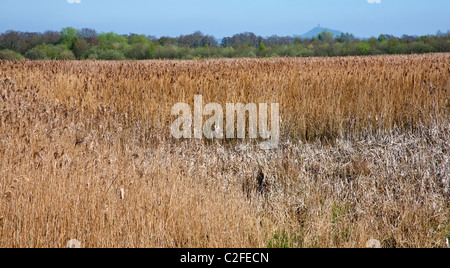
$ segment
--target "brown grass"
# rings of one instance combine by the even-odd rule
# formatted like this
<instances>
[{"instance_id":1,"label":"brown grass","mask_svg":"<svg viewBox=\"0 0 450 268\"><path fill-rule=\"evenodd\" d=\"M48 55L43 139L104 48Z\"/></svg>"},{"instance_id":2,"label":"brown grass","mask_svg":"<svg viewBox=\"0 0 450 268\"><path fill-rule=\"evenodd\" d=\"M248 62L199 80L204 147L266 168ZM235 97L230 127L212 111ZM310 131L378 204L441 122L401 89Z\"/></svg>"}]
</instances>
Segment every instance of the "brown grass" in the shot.
<instances>
[{"instance_id":1,"label":"brown grass","mask_svg":"<svg viewBox=\"0 0 450 268\"><path fill-rule=\"evenodd\" d=\"M450 53L429 55L298 59L115 62L0 62L0 247L65 247L70 239L80 240L83 247L365 247L369 239L378 239L383 247L445 247L450 233L449 215L450 139ZM280 103L282 122L282 142L278 150L262 151L250 141L217 141L175 140L170 137L171 106L180 101L192 103L194 94L202 94L205 102Z\"/></svg>"}]
</instances>

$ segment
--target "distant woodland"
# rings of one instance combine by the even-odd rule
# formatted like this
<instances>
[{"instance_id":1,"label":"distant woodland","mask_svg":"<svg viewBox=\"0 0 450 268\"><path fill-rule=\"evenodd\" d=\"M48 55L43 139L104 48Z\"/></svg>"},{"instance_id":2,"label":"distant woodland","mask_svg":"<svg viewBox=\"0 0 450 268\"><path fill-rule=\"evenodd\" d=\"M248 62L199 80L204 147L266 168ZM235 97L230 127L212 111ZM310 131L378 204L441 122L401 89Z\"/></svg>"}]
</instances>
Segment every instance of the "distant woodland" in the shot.
<instances>
[{"instance_id":1,"label":"distant woodland","mask_svg":"<svg viewBox=\"0 0 450 268\"><path fill-rule=\"evenodd\" d=\"M303 39L298 37L280 36L263 37L247 32L224 38L219 41L213 36L197 32L177 37L158 37L134 34L122 35L114 33L100 33L92 29L77 29L69 27L59 31L47 31L43 33L10 31L0 34L0 60L82 60L86 59L113 60L178 59L226 58L287 57L305 57L322 56L326 57L343 56L394 54L416 54L440 52L450 52L450 30L446 33L439 32L435 35L421 36L407 36L397 37L390 35L381 35L377 38L364 39L356 38L353 34L346 33L336 36L332 33L325 31L312 38Z\"/></svg>"}]
</instances>

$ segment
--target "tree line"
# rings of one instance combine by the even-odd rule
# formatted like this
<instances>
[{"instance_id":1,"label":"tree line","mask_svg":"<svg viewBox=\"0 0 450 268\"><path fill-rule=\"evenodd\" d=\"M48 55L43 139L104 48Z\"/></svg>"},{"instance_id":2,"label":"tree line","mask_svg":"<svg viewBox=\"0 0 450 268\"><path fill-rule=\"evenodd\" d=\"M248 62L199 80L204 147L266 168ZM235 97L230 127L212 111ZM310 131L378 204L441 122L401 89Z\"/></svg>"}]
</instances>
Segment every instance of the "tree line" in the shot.
<instances>
[{"instance_id":1,"label":"tree line","mask_svg":"<svg viewBox=\"0 0 450 268\"><path fill-rule=\"evenodd\" d=\"M323 56L327 57L338 56L374 55L389 54L416 54L438 52L450 52L450 30L446 33L439 32L435 35L419 36L407 36L397 37L390 35L381 35L377 38L360 39L349 33L343 33L338 36L326 31L319 34L315 37L303 39L298 37L280 36L263 37L247 32L224 38L219 42L214 36L204 34L198 31L188 35L182 35L178 37L156 37L136 34L120 35L114 32L106 33L99 33L92 29L77 29L68 27L58 31L47 31L43 33L10 31L0 34L0 60L47 60L51 59L62 60L82 60L86 59L113 60L178 59L227 58L250 57L302 57Z\"/></svg>"}]
</instances>

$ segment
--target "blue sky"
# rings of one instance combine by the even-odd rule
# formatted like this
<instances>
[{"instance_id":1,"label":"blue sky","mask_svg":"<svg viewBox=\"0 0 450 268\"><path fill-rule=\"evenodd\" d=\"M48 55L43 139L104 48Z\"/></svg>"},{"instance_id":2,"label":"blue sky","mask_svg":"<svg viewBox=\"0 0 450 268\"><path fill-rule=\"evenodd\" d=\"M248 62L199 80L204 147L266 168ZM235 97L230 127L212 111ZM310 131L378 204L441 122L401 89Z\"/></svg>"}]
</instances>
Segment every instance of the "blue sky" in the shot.
<instances>
[{"instance_id":1,"label":"blue sky","mask_svg":"<svg viewBox=\"0 0 450 268\"><path fill-rule=\"evenodd\" d=\"M399 36L405 34L417 35L434 34L439 30L446 32L450 29L450 0L278 0L274 1L264 0L253 1L247 0L167 0L161 1L143 0L0 0L0 33L8 30L31 31L58 30L67 26L78 28L93 28L100 32L134 33L159 36L177 36L191 33L197 30L213 35L219 38L247 31L263 36L278 35L301 35L319 24L325 27L352 33L360 37L377 36L382 33L393 34Z\"/></svg>"}]
</instances>

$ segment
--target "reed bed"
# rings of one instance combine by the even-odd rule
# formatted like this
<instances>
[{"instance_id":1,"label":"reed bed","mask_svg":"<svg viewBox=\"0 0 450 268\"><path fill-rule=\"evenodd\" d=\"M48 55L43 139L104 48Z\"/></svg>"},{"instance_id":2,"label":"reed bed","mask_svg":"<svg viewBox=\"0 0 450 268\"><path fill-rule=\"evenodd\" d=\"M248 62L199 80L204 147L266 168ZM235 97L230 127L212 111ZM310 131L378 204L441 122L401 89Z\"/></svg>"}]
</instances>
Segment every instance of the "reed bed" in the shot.
<instances>
[{"instance_id":1,"label":"reed bed","mask_svg":"<svg viewBox=\"0 0 450 268\"><path fill-rule=\"evenodd\" d=\"M450 54L335 58L117 62L85 61L0 62L0 247L64 247L73 239L80 241L82 247L364 247L372 239L379 240L382 247L446 247L446 239L450 238L450 116ZM202 94L205 103L280 103L282 137L278 150L260 150L255 142L244 140L176 140L170 137L171 107L178 102L193 103L194 94Z\"/></svg>"}]
</instances>

